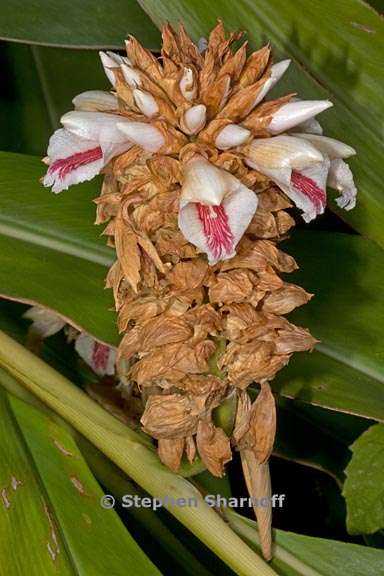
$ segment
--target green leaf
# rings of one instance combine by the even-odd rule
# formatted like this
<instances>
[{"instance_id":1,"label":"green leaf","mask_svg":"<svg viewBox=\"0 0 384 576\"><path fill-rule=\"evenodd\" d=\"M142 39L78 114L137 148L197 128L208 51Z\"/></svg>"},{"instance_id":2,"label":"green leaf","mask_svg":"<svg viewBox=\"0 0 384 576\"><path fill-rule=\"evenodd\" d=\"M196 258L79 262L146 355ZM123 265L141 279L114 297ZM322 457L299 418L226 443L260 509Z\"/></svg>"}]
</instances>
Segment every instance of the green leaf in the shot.
<instances>
[{"instance_id":1,"label":"green leaf","mask_svg":"<svg viewBox=\"0 0 384 576\"><path fill-rule=\"evenodd\" d=\"M363 433L351 446L353 456L345 471L347 478L344 485L343 492L347 506L347 529L352 534L371 534L384 527L384 424L376 424Z\"/></svg>"},{"instance_id":2,"label":"green leaf","mask_svg":"<svg viewBox=\"0 0 384 576\"><path fill-rule=\"evenodd\" d=\"M316 352L310 354L295 354L288 367L278 375L275 388L288 397L294 397L304 401L342 411L379 420L384 420L384 371L382 342L384 338L384 324L378 320L384 316L384 294L381 288L384 283L384 254L374 243L357 236L335 233L297 231L283 248L297 259L300 269L286 279L300 285L316 296L310 302L293 313L290 318L296 323L309 328L314 336L320 340Z\"/></svg>"},{"instance_id":3,"label":"green leaf","mask_svg":"<svg viewBox=\"0 0 384 576\"><path fill-rule=\"evenodd\" d=\"M61 49L1 42L0 47L0 58L4 83L0 96L0 104L2 111L0 118L0 149L31 154L45 155L49 138L54 129L58 128L60 117L73 107L72 100L77 94L90 89L110 90L111 86L105 75L98 53L94 51Z\"/></svg>"},{"instance_id":4,"label":"green leaf","mask_svg":"<svg viewBox=\"0 0 384 576\"><path fill-rule=\"evenodd\" d=\"M384 560L384 551L359 545L332 540L307 536L275 529L275 539L274 558L271 564L280 576L340 576L340 574L348 574L348 576L381 576ZM222 512L235 531L245 539L253 548L258 549L258 544L254 537L255 522L240 516L231 510L226 509Z\"/></svg>"},{"instance_id":5,"label":"green leaf","mask_svg":"<svg viewBox=\"0 0 384 576\"><path fill-rule=\"evenodd\" d=\"M86 576L91 573L96 576L108 573L124 576L128 565L134 564L136 575L159 575L160 573L144 554L125 528L115 511L105 510L99 505L103 492L91 473L74 440L68 432L39 411L16 398L10 398L10 403L35 465L53 508L59 526L77 574Z\"/></svg>"},{"instance_id":6,"label":"green leaf","mask_svg":"<svg viewBox=\"0 0 384 576\"><path fill-rule=\"evenodd\" d=\"M59 0L32 0L26 3L21 0L11 0L1 5L0 14L0 38L12 41L44 45L83 48L94 48L105 47L123 49L124 41L128 34L133 34L147 47L153 49L159 46L159 34L155 27L140 7L135 0L111 0L107 2L96 3L91 0L64 3Z\"/></svg>"},{"instance_id":7,"label":"green leaf","mask_svg":"<svg viewBox=\"0 0 384 576\"><path fill-rule=\"evenodd\" d=\"M36 158L8 153L0 153L1 160L0 183L0 246L3 278L1 289L3 296L33 304L38 303L55 310L74 325L111 344L116 344L118 339L111 291L103 289L107 270L105 266L111 264L114 258L113 250L106 247L104 239L100 238L100 229L93 225L95 207L92 200L97 194L97 182L81 185L61 195L54 196L38 182L44 169Z\"/></svg>"},{"instance_id":8,"label":"green leaf","mask_svg":"<svg viewBox=\"0 0 384 576\"><path fill-rule=\"evenodd\" d=\"M246 29L251 49L256 48L270 40L279 57L291 57L293 62L280 87L286 92L296 91L301 98L329 98L335 103L334 108L321 115L321 121L327 135L345 140L357 150L358 156L350 161L360 193L357 208L350 212L343 212L342 217L359 231L384 246L384 205L381 184L384 178L382 127L382 109L384 78L384 69L382 62L384 51L384 21L368 6L357 0L337 2L330 0L299 0L294 3L281 0L248 0L209 2L197 0L140 0L141 5L158 25L168 21L175 25L182 21L195 40L207 35L218 19L222 19L229 30ZM341 212L332 201L331 208L337 212Z\"/></svg>"},{"instance_id":9,"label":"green leaf","mask_svg":"<svg viewBox=\"0 0 384 576\"><path fill-rule=\"evenodd\" d=\"M117 345L118 337L113 309L113 300L111 292L103 290L106 268L99 264L65 254L59 251L39 246L35 244L0 235L0 244L2 271L5 279L2 283L2 296L8 298L24 302L32 305L37 303L57 312L69 323L81 330L91 334L101 341ZM22 267L17 266L22 259ZM17 262L14 261L17 254Z\"/></svg>"},{"instance_id":10,"label":"green leaf","mask_svg":"<svg viewBox=\"0 0 384 576\"><path fill-rule=\"evenodd\" d=\"M38 479L35 474L33 463L25 450L24 444L9 407L6 394L3 389L0 389L0 427L2 440L0 444L0 484L1 488L0 517L0 571L4 574L25 574L30 573L36 576L43 574L48 576L73 574L72 566L56 523L53 518L53 511L45 493L41 490Z\"/></svg>"},{"instance_id":11,"label":"green leaf","mask_svg":"<svg viewBox=\"0 0 384 576\"><path fill-rule=\"evenodd\" d=\"M44 94L40 80L36 70L34 55L31 47L0 42L0 60L3 80L0 96L1 113L0 118L0 149L33 154L41 154L45 150L52 129L52 125L44 103Z\"/></svg>"},{"instance_id":12,"label":"green leaf","mask_svg":"<svg viewBox=\"0 0 384 576\"><path fill-rule=\"evenodd\" d=\"M83 259L105 265L111 264L114 259L114 251L105 246L105 239L99 237L102 229L93 225L95 217L95 206L92 201L99 195L100 180L82 184L57 195L52 194L49 189L43 187L39 181L46 169L39 159L31 156L0 152L0 212L0 232L6 235Z\"/></svg>"},{"instance_id":13,"label":"green leaf","mask_svg":"<svg viewBox=\"0 0 384 576\"><path fill-rule=\"evenodd\" d=\"M274 455L306 465L326 472L332 476L340 485L343 480L343 470L349 459L349 455L347 447L337 436L330 433L311 419L312 410L321 410L313 406L307 415L304 408L298 403L280 398L278 404L278 428L273 453Z\"/></svg>"}]
</instances>

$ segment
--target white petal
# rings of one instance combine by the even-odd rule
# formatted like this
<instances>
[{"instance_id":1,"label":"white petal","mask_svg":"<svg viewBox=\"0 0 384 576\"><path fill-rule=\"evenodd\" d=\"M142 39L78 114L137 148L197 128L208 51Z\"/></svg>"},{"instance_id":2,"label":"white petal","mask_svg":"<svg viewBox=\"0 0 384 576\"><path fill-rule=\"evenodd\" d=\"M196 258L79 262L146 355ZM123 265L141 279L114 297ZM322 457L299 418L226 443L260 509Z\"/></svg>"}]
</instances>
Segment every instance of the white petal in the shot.
<instances>
[{"instance_id":1,"label":"white petal","mask_svg":"<svg viewBox=\"0 0 384 576\"><path fill-rule=\"evenodd\" d=\"M52 187L53 192L58 193L72 185L85 181L90 180L99 173L103 167L105 162L102 150L97 142L80 138L64 129L58 129L50 138L48 149L48 156L50 162L47 173L43 180L44 187Z\"/></svg>"},{"instance_id":2,"label":"white petal","mask_svg":"<svg viewBox=\"0 0 384 576\"><path fill-rule=\"evenodd\" d=\"M116 67L120 66L124 64L131 66L132 64L128 57L126 56L122 56L118 54L111 51L107 51L106 54L109 57L110 61L114 62Z\"/></svg>"},{"instance_id":3,"label":"white petal","mask_svg":"<svg viewBox=\"0 0 384 576\"><path fill-rule=\"evenodd\" d=\"M357 191L350 168L343 160L339 159L331 160L331 164L328 177L328 186L341 192L341 194L336 200L337 204L342 208L349 210L353 209L356 204L356 199Z\"/></svg>"},{"instance_id":4,"label":"white petal","mask_svg":"<svg viewBox=\"0 0 384 576\"><path fill-rule=\"evenodd\" d=\"M305 133L321 135L323 134L323 130L319 122L315 118L311 118L295 126L289 133L295 133L298 135L300 135L296 133Z\"/></svg>"},{"instance_id":5,"label":"white petal","mask_svg":"<svg viewBox=\"0 0 384 576\"><path fill-rule=\"evenodd\" d=\"M275 64L271 68L271 74L269 78L265 82L261 90L258 94L253 104L253 108L262 101L266 95L275 85L280 79L289 67L291 60L287 59Z\"/></svg>"},{"instance_id":6,"label":"white petal","mask_svg":"<svg viewBox=\"0 0 384 576\"><path fill-rule=\"evenodd\" d=\"M249 225L256 211L258 203L257 194L240 183L239 188L224 198L223 205L228 216L229 224L231 230L234 237L234 245L236 246L242 237Z\"/></svg>"},{"instance_id":7,"label":"white petal","mask_svg":"<svg viewBox=\"0 0 384 576\"><path fill-rule=\"evenodd\" d=\"M94 372L101 376L108 375L113 375L115 371L116 355L115 349L100 343L85 333L81 333L76 340L75 344L75 348L78 353L88 365L92 368Z\"/></svg>"},{"instance_id":8,"label":"white petal","mask_svg":"<svg viewBox=\"0 0 384 576\"><path fill-rule=\"evenodd\" d=\"M131 67L123 64L121 68L124 78L128 85L132 87L132 88L136 88L141 85L141 81L140 74L135 70Z\"/></svg>"},{"instance_id":9,"label":"white petal","mask_svg":"<svg viewBox=\"0 0 384 576\"><path fill-rule=\"evenodd\" d=\"M99 53L105 73L107 77L113 86L115 86L116 82L115 76L112 69L118 68L124 64L130 65L131 63L127 57L123 57L118 54L114 53L110 51L104 52L100 51Z\"/></svg>"},{"instance_id":10,"label":"white petal","mask_svg":"<svg viewBox=\"0 0 384 576\"><path fill-rule=\"evenodd\" d=\"M133 96L136 104L142 113L148 117L151 117L155 115L159 112L159 108L156 101L152 95L136 88L133 92Z\"/></svg>"},{"instance_id":11,"label":"white petal","mask_svg":"<svg viewBox=\"0 0 384 576\"><path fill-rule=\"evenodd\" d=\"M183 202L200 202L206 205L220 205L225 195L229 193L238 187L239 181L226 170L218 168L201 156L196 155L184 166L181 196Z\"/></svg>"},{"instance_id":12,"label":"white petal","mask_svg":"<svg viewBox=\"0 0 384 576\"><path fill-rule=\"evenodd\" d=\"M338 140L324 136L304 133L291 134L293 135L302 138L310 142L320 150L323 154L327 155L330 159L341 158L347 158L356 154L355 149L348 145Z\"/></svg>"},{"instance_id":13,"label":"white petal","mask_svg":"<svg viewBox=\"0 0 384 576\"><path fill-rule=\"evenodd\" d=\"M110 57L107 53L100 51L99 53L104 70L105 73L108 79L113 86L115 86L116 82L116 80L115 76L113 72L113 69L118 67L114 59Z\"/></svg>"},{"instance_id":14,"label":"white petal","mask_svg":"<svg viewBox=\"0 0 384 576\"><path fill-rule=\"evenodd\" d=\"M66 129L80 137L83 138L105 143L121 143L127 140L123 134L117 127L117 123L123 124L130 123L130 121L118 115L101 112L77 111L72 111L67 113L61 118L61 122Z\"/></svg>"},{"instance_id":15,"label":"white petal","mask_svg":"<svg viewBox=\"0 0 384 576\"><path fill-rule=\"evenodd\" d=\"M181 92L185 98L189 101L193 100L196 95L197 87L195 83L192 69L185 67L183 73L183 75L179 83L179 87Z\"/></svg>"},{"instance_id":16,"label":"white petal","mask_svg":"<svg viewBox=\"0 0 384 576\"><path fill-rule=\"evenodd\" d=\"M184 114L183 119L185 127L185 131L189 134L195 134L199 132L205 125L206 119L206 105L201 104L190 107Z\"/></svg>"},{"instance_id":17,"label":"white petal","mask_svg":"<svg viewBox=\"0 0 384 576\"><path fill-rule=\"evenodd\" d=\"M249 130L235 124L231 124L224 127L221 131L216 138L215 143L216 147L222 150L224 150L244 144L250 138L251 134Z\"/></svg>"},{"instance_id":18,"label":"white petal","mask_svg":"<svg viewBox=\"0 0 384 576\"><path fill-rule=\"evenodd\" d=\"M33 306L26 311L23 315L23 317L33 321L29 329L33 334L37 335L40 339L44 339L57 333L66 325L66 322L58 315L48 309L38 306Z\"/></svg>"},{"instance_id":19,"label":"white petal","mask_svg":"<svg viewBox=\"0 0 384 576\"><path fill-rule=\"evenodd\" d=\"M286 131L294 126L303 122L334 105L329 101L325 100L315 100L311 101L302 101L290 102L281 107L274 115L267 129L273 134L277 134Z\"/></svg>"},{"instance_id":20,"label":"white petal","mask_svg":"<svg viewBox=\"0 0 384 576\"><path fill-rule=\"evenodd\" d=\"M284 168L300 170L312 164L323 161L323 156L319 150L309 142L301 138L285 135L279 136L262 139L254 139L244 150L247 164L265 174L269 175L270 171L284 169Z\"/></svg>"},{"instance_id":21,"label":"white petal","mask_svg":"<svg viewBox=\"0 0 384 576\"><path fill-rule=\"evenodd\" d=\"M116 96L106 91L92 90L81 93L72 100L75 110L84 111L111 111L118 110L118 100Z\"/></svg>"},{"instance_id":22,"label":"white petal","mask_svg":"<svg viewBox=\"0 0 384 576\"><path fill-rule=\"evenodd\" d=\"M305 222L308 222L324 212L326 205L326 184L330 161L326 157L323 162L318 163L299 171L292 171L289 183L288 184L285 178L283 182L278 177L274 180L286 194L295 204L303 212L302 216Z\"/></svg>"},{"instance_id":23,"label":"white petal","mask_svg":"<svg viewBox=\"0 0 384 576\"><path fill-rule=\"evenodd\" d=\"M142 122L133 122L127 121L127 122L118 122L118 128L125 137L135 144L150 152L157 152L164 144L164 138L160 130L149 124Z\"/></svg>"},{"instance_id":24,"label":"white petal","mask_svg":"<svg viewBox=\"0 0 384 576\"><path fill-rule=\"evenodd\" d=\"M193 202L181 202L178 221L180 229L186 239L208 255L209 264L213 265L218 261L234 257L236 246L246 230L256 210L258 201L256 194L237 181L238 188L224 198L222 205L218 206L208 206Z\"/></svg>"}]
</instances>

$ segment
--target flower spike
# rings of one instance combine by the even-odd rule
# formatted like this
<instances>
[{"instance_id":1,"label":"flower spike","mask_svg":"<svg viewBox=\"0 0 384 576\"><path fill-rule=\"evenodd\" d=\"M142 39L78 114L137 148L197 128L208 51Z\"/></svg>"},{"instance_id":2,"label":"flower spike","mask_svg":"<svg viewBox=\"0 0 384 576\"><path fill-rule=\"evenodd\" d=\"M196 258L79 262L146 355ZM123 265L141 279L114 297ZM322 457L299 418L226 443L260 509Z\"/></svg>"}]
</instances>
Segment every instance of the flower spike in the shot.
<instances>
[{"instance_id":1,"label":"flower spike","mask_svg":"<svg viewBox=\"0 0 384 576\"><path fill-rule=\"evenodd\" d=\"M247 58L245 43L234 50L242 35L236 32L227 36L220 21L196 47L182 26L178 32L168 24L163 29L163 48L158 59L131 36L126 43L127 58L111 52L100 52L101 62L114 90L110 93L90 90L77 96L73 101L75 109L62 117L62 127L53 134L48 145L47 172L42 182L56 192L105 172L103 190L97 201L97 223L106 223L107 243L116 250L116 260L107 275L106 285L113 290L119 330L123 335L118 352L118 374L144 406L140 419L143 430L155 440L160 461L177 472L184 454L191 463L198 455L210 473L221 477L232 454L231 446L239 451L250 497L271 494L268 462L273 446L276 422L275 400L269 384L295 352L312 350L317 342L306 329L292 324L285 316L313 296L286 280L286 274L298 269L294 259L280 250L280 241L296 223L288 209L295 203L307 222L326 211L327 186L338 191L337 204L348 211L355 206L357 191L347 159L355 153L353 147L322 135L322 128L315 116L333 105L327 100L300 101L290 95L271 100L270 91L288 69L289 59L273 64L270 45L262 47ZM80 334L75 348L102 379L113 373L114 352ZM255 507L262 552L266 560L271 558L271 508ZM236 412L233 429L230 433L211 418L214 410L228 399ZM261 387L256 400L252 400L246 389L252 384ZM217 369L211 374L212 358Z\"/></svg>"}]
</instances>

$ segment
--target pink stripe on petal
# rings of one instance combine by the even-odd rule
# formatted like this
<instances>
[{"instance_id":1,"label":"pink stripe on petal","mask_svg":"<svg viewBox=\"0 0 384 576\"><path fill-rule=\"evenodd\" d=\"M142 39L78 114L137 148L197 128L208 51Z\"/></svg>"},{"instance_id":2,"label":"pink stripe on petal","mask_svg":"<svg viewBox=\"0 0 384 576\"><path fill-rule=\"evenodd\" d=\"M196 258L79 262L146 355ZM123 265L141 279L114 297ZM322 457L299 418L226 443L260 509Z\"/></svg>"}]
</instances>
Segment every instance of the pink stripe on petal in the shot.
<instances>
[{"instance_id":1,"label":"pink stripe on petal","mask_svg":"<svg viewBox=\"0 0 384 576\"><path fill-rule=\"evenodd\" d=\"M92 354L92 366L96 371L100 371L104 372L107 368L110 350L108 346L102 344L95 341L93 345Z\"/></svg>"},{"instance_id":2,"label":"pink stripe on petal","mask_svg":"<svg viewBox=\"0 0 384 576\"><path fill-rule=\"evenodd\" d=\"M49 165L48 173L51 174L57 172L60 179L63 180L70 173L84 165L100 160L103 156L102 150L100 146L81 152L79 152L65 158L56 160Z\"/></svg>"},{"instance_id":3,"label":"pink stripe on petal","mask_svg":"<svg viewBox=\"0 0 384 576\"><path fill-rule=\"evenodd\" d=\"M202 223L204 235L205 235L208 247L217 260L226 254L230 254L234 248L234 238L230 228L227 213L222 205L216 206L208 206L200 203L196 203L199 218Z\"/></svg>"},{"instance_id":4,"label":"pink stripe on petal","mask_svg":"<svg viewBox=\"0 0 384 576\"><path fill-rule=\"evenodd\" d=\"M291 181L294 187L308 198L314 205L317 211L321 211L325 207L326 203L326 196L325 191L318 186L314 180L304 175L297 171L292 171L291 177Z\"/></svg>"}]
</instances>

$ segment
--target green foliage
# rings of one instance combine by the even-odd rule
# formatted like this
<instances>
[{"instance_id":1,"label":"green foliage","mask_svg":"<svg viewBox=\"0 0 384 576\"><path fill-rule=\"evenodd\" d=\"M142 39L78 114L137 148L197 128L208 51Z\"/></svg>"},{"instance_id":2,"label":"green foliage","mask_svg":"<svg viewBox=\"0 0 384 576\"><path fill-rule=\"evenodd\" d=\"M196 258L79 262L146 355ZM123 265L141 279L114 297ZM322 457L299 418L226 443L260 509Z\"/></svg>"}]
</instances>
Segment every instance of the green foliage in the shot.
<instances>
[{"instance_id":1,"label":"green foliage","mask_svg":"<svg viewBox=\"0 0 384 576\"><path fill-rule=\"evenodd\" d=\"M313 335L321 341L312 355L295 355L287 369L277 376L277 389L286 395L305 401L355 414L382 420L384 412L384 374L382 358L383 323L377 320L384 315L384 303L383 292L379 287L384 285L384 252L373 243L358 236L336 233L312 232L295 232L285 249L294 255L301 269L289 277L315 295L313 300L290 315L297 324L309 327Z\"/></svg>"},{"instance_id":2,"label":"green foliage","mask_svg":"<svg viewBox=\"0 0 384 576\"><path fill-rule=\"evenodd\" d=\"M91 0L73 1L63 2L59 0L31 0L27 3L22 0L10 0L1 6L0 37L5 40L35 44L66 47L87 48L94 48L105 47L123 49L123 41L129 33L133 34L147 47L154 49L159 46L159 33L135 0L110 0L106 2L95 3Z\"/></svg>"}]
</instances>

